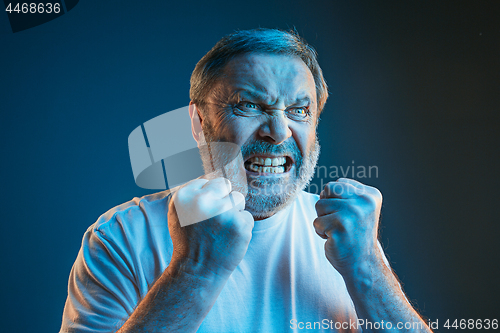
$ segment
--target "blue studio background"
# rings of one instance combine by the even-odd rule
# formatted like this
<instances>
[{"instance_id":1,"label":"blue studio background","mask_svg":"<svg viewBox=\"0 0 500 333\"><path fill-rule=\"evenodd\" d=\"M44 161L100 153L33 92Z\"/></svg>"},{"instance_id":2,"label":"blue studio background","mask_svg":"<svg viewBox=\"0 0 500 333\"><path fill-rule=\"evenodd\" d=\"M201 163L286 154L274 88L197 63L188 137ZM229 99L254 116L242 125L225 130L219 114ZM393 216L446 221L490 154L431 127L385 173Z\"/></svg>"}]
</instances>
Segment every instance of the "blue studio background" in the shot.
<instances>
[{"instance_id":1,"label":"blue studio background","mask_svg":"<svg viewBox=\"0 0 500 333\"><path fill-rule=\"evenodd\" d=\"M407 293L424 316L444 324L445 319L499 319L499 184L500 26L500 5L499 1L268 1L238 2L81 0L75 8L51 22L13 34L5 13L0 15L0 91L1 213L0 254L1 280L0 331L5 332L57 332L67 292L67 280L84 232L105 211L136 196L152 193L134 185L127 145L128 134L140 124L160 114L189 104L189 77L197 61L224 35L238 29L262 27L289 29L293 27L316 48L331 93L318 131L322 149L320 166L378 166L378 177L359 180L379 188L384 195L381 240Z\"/></svg>"}]
</instances>

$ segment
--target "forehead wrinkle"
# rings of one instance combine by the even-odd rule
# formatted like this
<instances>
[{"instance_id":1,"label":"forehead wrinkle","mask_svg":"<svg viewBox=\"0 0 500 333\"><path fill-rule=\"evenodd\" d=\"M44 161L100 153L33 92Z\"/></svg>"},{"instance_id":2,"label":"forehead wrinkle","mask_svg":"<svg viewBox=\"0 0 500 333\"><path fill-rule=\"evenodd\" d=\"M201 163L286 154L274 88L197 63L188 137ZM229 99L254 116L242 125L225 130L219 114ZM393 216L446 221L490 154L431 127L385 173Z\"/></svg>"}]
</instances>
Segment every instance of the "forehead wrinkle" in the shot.
<instances>
[{"instance_id":1,"label":"forehead wrinkle","mask_svg":"<svg viewBox=\"0 0 500 333\"><path fill-rule=\"evenodd\" d=\"M239 102L239 101L247 99L254 102L258 102L263 103L270 106L282 101L286 106L298 104L312 104L312 99L310 95L307 91L300 90L294 93L281 95L278 97L269 96L269 93L257 89L253 89L249 86L246 88L236 88L231 95L231 99L234 98Z\"/></svg>"},{"instance_id":2,"label":"forehead wrinkle","mask_svg":"<svg viewBox=\"0 0 500 333\"><path fill-rule=\"evenodd\" d=\"M243 99L248 99L252 101L256 101L270 105L276 103L277 98L269 94L268 90L263 87L262 91L256 87L252 88L249 84L248 87L244 88L236 89L234 95L238 97L238 101L241 101Z\"/></svg>"},{"instance_id":3,"label":"forehead wrinkle","mask_svg":"<svg viewBox=\"0 0 500 333\"><path fill-rule=\"evenodd\" d=\"M306 65L299 58L280 55L252 54L235 58L228 63L224 70L226 82L231 86L232 96L240 96L246 93L250 96L266 102L266 104L271 105L281 104L288 105L298 103L300 99L309 98L311 104L314 103L314 98L316 95L316 89L312 75Z\"/></svg>"}]
</instances>

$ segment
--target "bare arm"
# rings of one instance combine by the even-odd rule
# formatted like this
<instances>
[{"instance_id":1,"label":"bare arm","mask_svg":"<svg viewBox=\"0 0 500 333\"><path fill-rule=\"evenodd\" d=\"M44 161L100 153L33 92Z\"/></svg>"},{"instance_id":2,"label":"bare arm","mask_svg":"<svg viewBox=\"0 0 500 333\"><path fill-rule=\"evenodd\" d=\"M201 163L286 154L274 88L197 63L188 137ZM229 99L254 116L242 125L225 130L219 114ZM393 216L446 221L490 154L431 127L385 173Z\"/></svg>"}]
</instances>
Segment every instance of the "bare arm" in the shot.
<instances>
[{"instance_id":1,"label":"bare arm","mask_svg":"<svg viewBox=\"0 0 500 333\"><path fill-rule=\"evenodd\" d=\"M253 219L249 212L244 211L244 198L242 194L231 190L229 182L221 177L210 181L198 179L190 182L174 194L170 204L168 215L169 230L174 249L171 263L149 291L146 296L118 332L184 332L195 332L211 309L226 282L245 254L252 235ZM188 217L191 224L187 225L186 214L192 214Z\"/></svg>"},{"instance_id":2,"label":"bare arm","mask_svg":"<svg viewBox=\"0 0 500 333\"><path fill-rule=\"evenodd\" d=\"M353 301L358 317L358 322L361 326L364 332L393 332L396 330L400 332L432 332L419 315L407 301L393 272L383 261L384 260L376 255L372 263L365 263L354 269L352 274L344 274L344 279L349 293Z\"/></svg>"},{"instance_id":3,"label":"bare arm","mask_svg":"<svg viewBox=\"0 0 500 333\"><path fill-rule=\"evenodd\" d=\"M326 239L325 248L326 257L343 277L348 291L354 304L358 318L358 323L364 332L432 332L429 328L407 301L392 270L385 264L383 254L378 245L377 235L382 199L380 192L376 189L362 184L354 180L342 178L326 185L316 205L318 217L314 222L314 226L319 236Z\"/></svg>"},{"instance_id":4,"label":"bare arm","mask_svg":"<svg viewBox=\"0 0 500 333\"><path fill-rule=\"evenodd\" d=\"M229 276L220 276L212 272L208 272L198 265L190 262L181 264L171 263L149 291L145 298L141 301L135 311L117 333L134 332L165 332L167 328L169 332L196 332L198 328L212 307Z\"/></svg>"}]
</instances>

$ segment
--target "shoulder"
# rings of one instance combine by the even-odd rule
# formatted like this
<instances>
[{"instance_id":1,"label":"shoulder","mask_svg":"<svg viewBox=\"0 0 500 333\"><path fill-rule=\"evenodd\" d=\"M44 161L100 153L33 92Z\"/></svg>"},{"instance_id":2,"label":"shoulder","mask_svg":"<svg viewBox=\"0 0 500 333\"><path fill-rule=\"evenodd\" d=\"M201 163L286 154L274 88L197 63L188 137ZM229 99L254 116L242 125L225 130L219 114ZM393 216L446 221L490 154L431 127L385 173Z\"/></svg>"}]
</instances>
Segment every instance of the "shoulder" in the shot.
<instances>
[{"instance_id":1,"label":"shoulder","mask_svg":"<svg viewBox=\"0 0 500 333\"><path fill-rule=\"evenodd\" d=\"M135 198L111 209L102 215L84 234L81 247L71 272L69 281L68 296L64 310L62 331L74 325L85 327L90 331L96 331L104 328L108 331L114 330L112 326L132 313L136 305L147 293L149 287L167 266L170 257L171 243L168 243L168 225L166 215L170 198L170 191L164 191L139 198Z\"/></svg>"},{"instance_id":2,"label":"shoulder","mask_svg":"<svg viewBox=\"0 0 500 333\"><path fill-rule=\"evenodd\" d=\"M171 196L171 191L164 191L133 199L111 209L102 215L98 219L86 232L82 244L82 250L86 260L96 256L101 257L104 252L108 259L126 268L137 280L140 275L146 277L149 284L153 281L153 277L167 265L170 260L173 248L168 226L168 208Z\"/></svg>"},{"instance_id":3,"label":"shoulder","mask_svg":"<svg viewBox=\"0 0 500 333\"><path fill-rule=\"evenodd\" d=\"M111 209L102 215L93 225L89 227L83 238L81 252L81 258L87 267L92 270L92 275L101 277L100 280L106 280L109 276L116 279L124 277L133 282L142 297L146 294L149 287L167 266L171 258L173 247L169 232L167 215L171 194L170 190L156 193L133 199Z\"/></svg>"},{"instance_id":4,"label":"shoulder","mask_svg":"<svg viewBox=\"0 0 500 333\"><path fill-rule=\"evenodd\" d=\"M95 233L97 233L106 238L116 237L117 232L131 234L137 234L141 229L165 225L171 193L169 190L160 192L133 199L115 207L102 214L98 219L89 229Z\"/></svg>"}]
</instances>

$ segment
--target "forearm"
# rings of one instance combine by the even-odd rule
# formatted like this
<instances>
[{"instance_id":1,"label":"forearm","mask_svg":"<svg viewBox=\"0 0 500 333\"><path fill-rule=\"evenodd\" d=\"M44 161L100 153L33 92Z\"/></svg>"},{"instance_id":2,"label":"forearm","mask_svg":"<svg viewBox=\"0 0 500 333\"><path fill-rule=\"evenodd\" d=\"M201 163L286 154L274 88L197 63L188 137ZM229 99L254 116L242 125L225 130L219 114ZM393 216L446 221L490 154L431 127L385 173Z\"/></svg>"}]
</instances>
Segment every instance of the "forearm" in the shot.
<instances>
[{"instance_id":1,"label":"forearm","mask_svg":"<svg viewBox=\"0 0 500 333\"><path fill-rule=\"evenodd\" d=\"M159 278L125 323L116 333L159 332L196 332L198 328L212 307L225 284L228 277L206 272L200 267L190 264L180 264L172 263Z\"/></svg>"},{"instance_id":2,"label":"forearm","mask_svg":"<svg viewBox=\"0 0 500 333\"><path fill-rule=\"evenodd\" d=\"M382 259L379 258L371 262L366 262L355 269L351 274L347 274L344 277L348 291L353 301L359 321L364 332L394 332L394 330L401 332L432 332L406 299L395 276L389 267L384 264Z\"/></svg>"}]
</instances>

